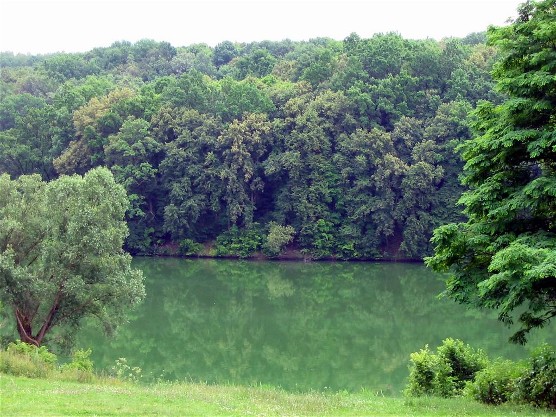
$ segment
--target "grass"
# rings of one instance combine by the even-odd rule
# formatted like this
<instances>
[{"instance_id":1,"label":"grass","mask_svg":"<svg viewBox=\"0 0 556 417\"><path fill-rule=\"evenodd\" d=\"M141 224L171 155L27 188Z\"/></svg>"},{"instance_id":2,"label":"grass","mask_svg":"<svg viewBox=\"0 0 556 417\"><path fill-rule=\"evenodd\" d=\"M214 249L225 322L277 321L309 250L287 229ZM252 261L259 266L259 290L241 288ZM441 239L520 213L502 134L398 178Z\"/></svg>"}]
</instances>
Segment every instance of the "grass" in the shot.
<instances>
[{"instance_id":1,"label":"grass","mask_svg":"<svg viewBox=\"0 0 556 417\"><path fill-rule=\"evenodd\" d=\"M505 405L496 407L486 406L466 398L447 399L433 398L393 398L378 396L370 392L350 393L318 393L292 394L276 388L258 387L223 386L189 383L163 383L148 385L121 382L117 380L103 379L88 383L73 382L55 379L39 379L0 374L0 415L4 417L43 416L505 416L555 416L554 412L539 410L527 406Z\"/></svg>"},{"instance_id":2,"label":"grass","mask_svg":"<svg viewBox=\"0 0 556 417\"><path fill-rule=\"evenodd\" d=\"M411 398L385 397L369 391L354 393L341 392L337 393L328 392L292 393L276 388L261 386L254 387L223 385L213 385L183 382L179 383L162 382L147 385L129 381L135 379L134 370L121 358L116 374L127 380L112 376L95 374L88 358L90 351L84 351L74 357L70 363L59 367L55 362L57 357L46 351L19 343L0 351L0 417L47 416L273 416L554 416L554 412L518 405L487 406L467 398L446 399L427 397Z\"/></svg>"}]
</instances>

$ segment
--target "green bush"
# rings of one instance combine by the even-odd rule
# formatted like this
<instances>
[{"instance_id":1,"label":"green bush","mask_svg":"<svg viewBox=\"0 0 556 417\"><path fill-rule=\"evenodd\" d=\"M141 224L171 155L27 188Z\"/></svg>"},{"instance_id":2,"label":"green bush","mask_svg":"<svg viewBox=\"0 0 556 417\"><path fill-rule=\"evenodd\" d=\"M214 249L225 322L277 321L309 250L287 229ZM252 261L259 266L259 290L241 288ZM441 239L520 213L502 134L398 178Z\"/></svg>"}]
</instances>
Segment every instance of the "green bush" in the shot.
<instances>
[{"instance_id":1,"label":"green bush","mask_svg":"<svg viewBox=\"0 0 556 417\"><path fill-rule=\"evenodd\" d=\"M463 393L481 402L488 404L500 404L508 401L523 402L540 407L556 409L556 352L554 348L545 344L533 351L527 363L498 360L490 364L482 351L473 349L459 340L447 339L437 349L436 354L431 352L427 346L423 349L410 355L410 374L405 393L412 396L429 395L448 397Z\"/></svg>"},{"instance_id":2,"label":"green bush","mask_svg":"<svg viewBox=\"0 0 556 417\"><path fill-rule=\"evenodd\" d=\"M409 381L405 391L406 394L411 396L436 395L444 397L448 397L453 395L453 384L449 377L450 369L446 363L441 360L439 356L432 353L427 344L424 349L410 354L410 359L411 363L410 368Z\"/></svg>"},{"instance_id":3,"label":"green bush","mask_svg":"<svg viewBox=\"0 0 556 417\"><path fill-rule=\"evenodd\" d=\"M467 395L482 403L497 405L509 401L515 396L516 384L517 380L523 372L524 368L522 364L507 360L498 360L488 365L485 369L476 373L474 381L466 386L465 391Z\"/></svg>"},{"instance_id":4,"label":"green bush","mask_svg":"<svg viewBox=\"0 0 556 417\"><path fill-rule=\"evenodd\" d=\"M235 225L227 231L217 237L215 248L217 256L236 256L240 258L247 258L257 251L261 249L263 241L263 234L256 223L247 229L240 229Z\"/></svg>"},{"instance_id":5,"label":"green bush","mask_svg":"<svg viewBox=\"0 0 556 417\"><path fill-rule=\"evenodd\" d=\"M90 357L92 350L90 349L85 350L81 349L76 349L72 354L72 360L68 363L62 366L63 369L76 369L81 371L85 371L92 372L94 367L94 365Z\"/></svg>"},{"instance_id":6,"label":"green bush","mask_svg":"<svg viewBox=\"0 0 556 417\"><path fill-rule=\"evenodd\" d=\"M20 341L9 343L6 351L28 356L33 358L40 362L50 365L55 365L57 362L57 357L54 353L50 352L46 346L41 346L39 347Z\"/></svg>"},{"instance_id":7,"label":"green bush","mask_svg":"<svg viewBox=\"0 0 556 417\"><path fill-rule=\"evenodd\" d=\"M476 373L486 367L488 363L487 355L480 349L474 349L468 345L464 344L461 340L448 338L437 349L440 359L449 366L451 370L449 376L452 380L454 385L454 389L457 394L461 393L464 388L467 381L472 381Z\"/></svg>"},{"instance_id":8,"label":"green bush","mask_svg":"<svg viewBox=\"0 0 556 417\"><path fill-rule=\"evenodd\" d=\"M11 352L2 351L0 354L0 373L9 374L17 376L23 376L31 378L47 377L51 371L51 368L42 363L38 363L30 357Z\"/></svg>"},{"instance_id":9,"label":"green bush","mask_svg":"<svg viewBox=\"0 0 556 417\"><path fill-rule=\"evenodd\" d=\"M312 238L312 246L311 251L314 257L319 258L323 258L328 256L332 256L335 252L337 242L335 236L335 226L331 221L320 219L318 221L305 229L311 230Z\"/></svg>"},{"instance_id":10,"label":"green bush","mask_svg":"<svg viewBox=\"0 0 556 417\"><path fill-rule=\"evenodd\" d=\"M55 365L57 361L56 355L52 353L44 346L38 347L19 341L8 344L6 351L0 352L0 372L17 376L24 376L34 378L43 378L49 376L55 369Z\"/></svg>"},{"instance_id":11,"label":"green bush","mask_svg":"<svg viewBox=\"0 0 556 417\"><path fill-rule=\"evenodd\" d=\"M549 408L556 408L556 353L553 347L545 344L534 350L529 359L525 370L516 382L516 400L526 402L537 406Z\"/></svg>"},{"instance_id":12,"label":"green bush","mask_svg":"<svg viewBox=\"0 0 556 417\"><path fill-rule=\"evenodd\" d=\"M115 361L115 365L111 369L111 374L120 380L135 382L138 382L142 377L142 369L138 367L133 367L128 364L126 358L119 358Z\"/></svg>"},{"instance_id":13,"label":"green bush","mask_svg":"<svg viewBox=\"0 0 556 417\"><path fill-rule=\"evenodd\" d=\"M203 245L191 239L183 239L179 244L179 254L185 256L189 256L198 255L202 252L203 248Z\"/></svg>"},{"instance_id":14,"label":"green bush","mask_svg":"<svg viewBox=\"0 0 556 417\"><path fill-rule=\"evenodd\" d=\"M445 397L450 397L461 394L467 381L473 380L475 374L486 366L488 362L485 354L480 350L475 350L461 341L448 338L437 349L437 354L432 353L427 346L423 349L410 355L410 374L406 394L411 396L430 395Z\"/></svg>"},{"instance_id":15,"label":"green bush","mask_svg":"<svg viewBox=\"0 0 556 417\"><path fill-rule=\"evenodd\" d=\"M274 222L270 222L269 227L269 231L266 237L265 241L263 245L263 251L267 256L274 257L280 255L285 245L286 245L292 241L294 236L295 230L292 226L283 226L278 224Z\"/></svg>"},{"instance_id":16,"label":"green bush","mask_svg":"<svg viewBox=\"0 0 556 417\"><path fill-rule=\"evenodd\" d=\"M83 350L85 349L77 349L72 354L72 359L69 363L65 364L61 367L62 377L65 379L81 382L91 382L95 379L94 370L94 365L90 357L92 352L91 349Z\"/></svg>"}]
</instances>

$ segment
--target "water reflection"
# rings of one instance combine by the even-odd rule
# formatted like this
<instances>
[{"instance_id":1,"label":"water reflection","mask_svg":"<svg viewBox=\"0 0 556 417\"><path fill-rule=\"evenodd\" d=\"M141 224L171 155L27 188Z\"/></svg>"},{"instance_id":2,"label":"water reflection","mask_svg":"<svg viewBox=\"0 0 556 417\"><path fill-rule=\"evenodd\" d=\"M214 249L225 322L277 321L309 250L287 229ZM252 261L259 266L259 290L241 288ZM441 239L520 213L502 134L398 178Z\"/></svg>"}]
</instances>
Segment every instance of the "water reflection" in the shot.
<instances>
[{"instance_id":1,"label":"water reflection","mask_svg":"<svg viewBox=\"0 0 556 417\"><path fill-rule=\"evenodd\" d=\"M406 378L409 354L427 343L434 347L447 337L456 337L487 351L490 356L523 357L526 349L506 343L510 334L492 316L488 317L437 297L443 287L442 279L420 265L411 264L242 262L217 260L137 259L134 264L144 271L147 281L147 300L131 317L129 325L121 329L116 337L107 341L96 328L88 327L83 330L80 341L83 346L93 346L96 367L110 367L118 357L126 357L132 365L141 367L145 375L154 378L202 380L212 383L268 384L291 390L358 390L362 388L395 395L402 389ZM546 331L532 342L539 342Z\"/></svg>"}]
</instances>

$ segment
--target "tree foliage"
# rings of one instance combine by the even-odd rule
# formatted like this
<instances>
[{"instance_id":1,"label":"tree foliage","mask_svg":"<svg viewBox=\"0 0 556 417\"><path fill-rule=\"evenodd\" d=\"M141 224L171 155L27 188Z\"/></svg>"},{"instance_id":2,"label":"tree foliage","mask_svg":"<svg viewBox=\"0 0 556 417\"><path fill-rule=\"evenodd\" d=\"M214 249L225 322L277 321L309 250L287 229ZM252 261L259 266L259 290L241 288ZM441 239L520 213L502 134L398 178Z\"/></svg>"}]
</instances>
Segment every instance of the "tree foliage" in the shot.
<instances>
[{"instance_id":1,"label":"tree foliage","mask_svg":"<svg viewBox=\"0 0 556 417\"><path fill-rule=\"evenodd\" d=\"M121 249L127 233L127 226L123 219L128 203L124 188L116 184L111 173L106 168L97 168L82 176L63 177L50 182L43 182L39 175L25 175L13 180L6 174L0 175L0 300L13 314L21 341L40 346L53 328L60 328L66 342L70 341L82 318L88 316L96 316L108 331L125 320L125 311L140 301L144 295L142 272L130 268L131 257Z\"/></svg>"},{"instance_id":2,"label":"tree foliage","mask_svg":"<svg viewBox=\"0 0 556 417\"><path fill-rule=\"evenodd\" d=\"M289 247L313 257L360 258L420 258L431 253L430 236L435 226L462 218L454 202L463 190L457 179L463 163L452 151L470 136L467 114L481 99L498 100L489 72L497 50L474 39L408 40L397 34L384 34L365 39L353 34L342 41L321 38L305 41L235 43L226 41L212 48L203 44L176 47L157 41L119 42L81 54L55 54L45 57L0 55L0 172L16 177L37 172L46 180L77 173L81 175L98 166L108 166L118 183L124 186L131 202L125 215L130 231L125 248L135 254L154 254L187 239L209 245L234 227L247 230L257 222L266 233L272 223L296 230Z\"/></svg>"},{"instance_id":3,"label":"tree foliage","mask_svg":"<svg viewBox=\"0 0 556 417\"><path fill-rule=\"evenodd\" d=\"M434 234L435 255L427 260L430 267L439 271L451 271L447 293L458 301L498 310L500 321L511 324L517 315L520 327L511 340L524 344L529 330L546 325L556 314L556 102L556 57L554 50L556 35L556 7L553 0L537 1L521 5L518 18L509 26L489 29L488 35L491 43L500 50L500 59L493 69L499 91L507 97L501 105L484 101L476 109L474 127L478 133L474 139L463 144L460 149L466 162L462 181L469 188L460 199L469 221L450 224L437 229Z\"/></svg>"}]
</instances>

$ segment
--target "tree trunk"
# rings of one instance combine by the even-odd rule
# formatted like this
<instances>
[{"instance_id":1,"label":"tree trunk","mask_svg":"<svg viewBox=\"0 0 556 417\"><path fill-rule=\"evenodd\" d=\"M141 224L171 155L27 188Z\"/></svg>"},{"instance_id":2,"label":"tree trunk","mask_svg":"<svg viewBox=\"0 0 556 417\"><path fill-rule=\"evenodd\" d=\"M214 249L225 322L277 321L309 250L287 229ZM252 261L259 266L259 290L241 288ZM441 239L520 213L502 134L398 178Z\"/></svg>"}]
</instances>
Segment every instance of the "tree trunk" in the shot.
<instances>
[{"instance_id":1,"label":"tree trunk","mask_svg":"<svg viewBox=\"0 0 556 417\"><path fill-rule=\"evenodd\" d=\"M32 337L32 330L30 320L17 309L16 308L15 313L17 325L17 329L21 340L26 343L37 346L40 346L40 342L36 340L36 339Z\"/></svg>"},{"instance_id":2,"label":"tree trunk","mask_svg":"<svg viewBox=\"0 0 556 417\"><path fill-rule=\"evenodd\" d=\"M46 334L50 330L59 307L59 301L61 297L61 289L57 295L49 312L37 334L33 337L32 328L32 318L35 314L25 314L16 308L15 313L17 325L17 329L21 339L23 342L37 346L40 346Z\"/></svg>"}]
</instances>

